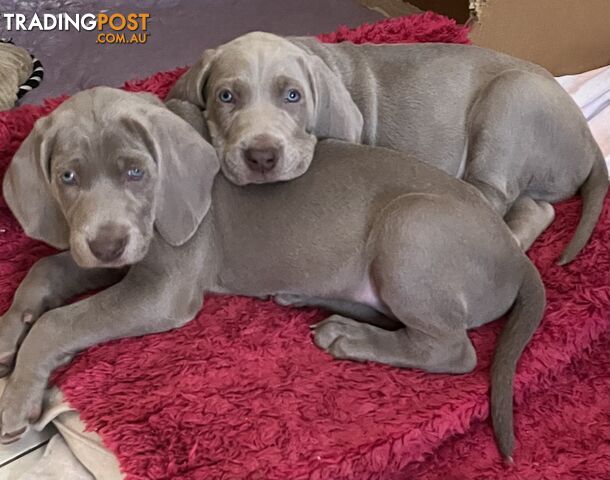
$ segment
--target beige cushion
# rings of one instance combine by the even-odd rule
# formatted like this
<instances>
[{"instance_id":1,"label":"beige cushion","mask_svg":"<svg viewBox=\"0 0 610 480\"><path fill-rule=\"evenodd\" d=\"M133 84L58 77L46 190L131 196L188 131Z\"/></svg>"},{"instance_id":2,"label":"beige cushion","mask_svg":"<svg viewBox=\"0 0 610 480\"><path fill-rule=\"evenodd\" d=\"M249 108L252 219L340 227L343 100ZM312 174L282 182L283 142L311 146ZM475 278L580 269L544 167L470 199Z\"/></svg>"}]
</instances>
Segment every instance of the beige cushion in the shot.
<instances>
[{"instance_id":1,"label":"beige cushion","mask_svg":"<svg viewBox=\"0 0 610 480\"><path fill-rule=\"evenodd\" d=\"M20 86L28 79L32 72L32 61L29 53L24 49L8 43L0 43L0 110L4 110L12 108L17 100L17 93Z\"/></svg>"}]
</instances>

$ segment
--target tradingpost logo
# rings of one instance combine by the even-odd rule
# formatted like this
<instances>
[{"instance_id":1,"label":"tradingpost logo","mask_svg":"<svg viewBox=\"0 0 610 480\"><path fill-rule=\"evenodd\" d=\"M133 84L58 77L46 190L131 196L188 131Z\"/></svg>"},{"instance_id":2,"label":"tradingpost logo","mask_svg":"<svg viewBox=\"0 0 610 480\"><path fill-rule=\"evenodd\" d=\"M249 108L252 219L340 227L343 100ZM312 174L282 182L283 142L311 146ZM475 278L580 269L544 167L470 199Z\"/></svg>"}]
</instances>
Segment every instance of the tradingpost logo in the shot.
<instances>
[{"instance_id":1,"label":"tradingpost logo","mask_svg":"<svg viewBox=\"0 0 610 480\"><path fill-rule=\"evenodd\" d=\"M146 43L149 34L147 30L150 13L130 13L126 14L101 12L95 14L91 13L77 14L68 13L48 14L40 14L34 13L30 15L19 13L1 13L2 25L5 31L31 31L35 30L48 31L97 31L96 43L103 44L141 44Z\"/></svg>"}]
</instances>

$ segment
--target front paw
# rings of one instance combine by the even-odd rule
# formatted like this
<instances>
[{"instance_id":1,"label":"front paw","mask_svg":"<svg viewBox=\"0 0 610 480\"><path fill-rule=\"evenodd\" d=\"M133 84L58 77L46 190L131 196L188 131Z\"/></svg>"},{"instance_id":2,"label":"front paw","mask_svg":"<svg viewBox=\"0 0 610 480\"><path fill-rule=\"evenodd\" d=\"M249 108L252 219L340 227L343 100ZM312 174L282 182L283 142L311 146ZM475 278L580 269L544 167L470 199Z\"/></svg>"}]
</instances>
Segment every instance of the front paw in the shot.
<instances>
[{"instance_id":1,"label":"front paw","mask_svg":"<svg viewBox=\"0 0 610 480\"><path fill-rule=\"evenodd\" d=\"M23 382L11 377L7 383L0 399L0 443L5 444L13 443L18 440L27 432L29 425L37 420L41 416L44 391L44 388L38 388L34 385Z\"/></svg>"},{"instance_id":2,"label":"front paw","mask_svg":"<svg viewBox=\"0 0 610 480\"><path fill-rule=\"evenodd\" d=\"M14 360L18 347L29 327L35 319L33 314L28 311L18 311L8 310L0 319L0 377L6 377L12 370Z\"/></svg>"}]
</instances>

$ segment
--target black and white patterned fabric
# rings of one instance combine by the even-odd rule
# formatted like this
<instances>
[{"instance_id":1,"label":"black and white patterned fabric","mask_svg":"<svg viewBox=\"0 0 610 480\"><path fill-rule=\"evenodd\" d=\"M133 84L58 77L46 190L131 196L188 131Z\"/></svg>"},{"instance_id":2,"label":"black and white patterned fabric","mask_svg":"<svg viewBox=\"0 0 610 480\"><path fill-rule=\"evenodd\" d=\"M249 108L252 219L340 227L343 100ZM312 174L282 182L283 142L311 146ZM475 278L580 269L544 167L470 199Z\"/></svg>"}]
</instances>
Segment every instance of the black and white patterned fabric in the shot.
<instances>
[{"instance_id":1,"label":"black and white patterned fabric","mask_svg":"<svg viewBox=\"0 0 610 480\"><path fill-rule=\"evenodd\" d=\"M19 87L17 94L18 99L22 98L26 93L39 86L43 79L44 75L44 70L41 62L35 57L31 54L32 62L32 73L28 79Z\"/></svg>"}]
</instances>

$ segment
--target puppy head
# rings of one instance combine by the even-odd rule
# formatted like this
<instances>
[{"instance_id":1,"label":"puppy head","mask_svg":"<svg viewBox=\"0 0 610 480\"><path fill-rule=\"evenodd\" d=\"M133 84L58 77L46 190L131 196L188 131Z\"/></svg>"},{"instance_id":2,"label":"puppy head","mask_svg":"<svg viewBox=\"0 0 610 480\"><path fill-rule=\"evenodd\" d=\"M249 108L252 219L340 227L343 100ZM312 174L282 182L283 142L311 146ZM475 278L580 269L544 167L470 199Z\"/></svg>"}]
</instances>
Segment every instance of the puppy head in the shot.
<instances>
[{"instance_id":1,"label":"puppy head","mask_svg":"<svg viewBox=\"0 0 610 480\"><path fill-rule=\"evenodd\" d=\"M48 116L38 120L30 134L16 153L4 179L3 188L7 203L28 235L61 249L69 248L76 262L83 267L120 267L140 261L147 253L155 228L168 243L179 246L190 238L207 212L210 204L213 179L219 168L215 153L210 145L184 121L166 109L158 99L148 94L135 94L105 87L100 87L76 94Z\"/></svg>"},{"instance_id":2,"label":"puppy head","mask_svg":"<svg viewBox=\"0 0 610 480\"><path fill-rule=\"evenodd\" d=\"M228 179L239 185L290 180L304 173L311 163L317 138L335 138L354 142L359 141L363 123L362 116L340 79L317 57L281 37L265 33L255 32L243 36L215 50L207 50L199 61L177 82L168 97L189 101L204 109L211 140L221 160L221 168Z\"/></svg>"}]
</instances>

